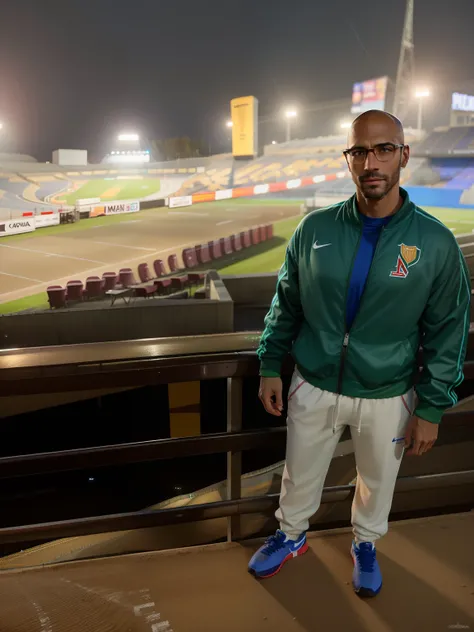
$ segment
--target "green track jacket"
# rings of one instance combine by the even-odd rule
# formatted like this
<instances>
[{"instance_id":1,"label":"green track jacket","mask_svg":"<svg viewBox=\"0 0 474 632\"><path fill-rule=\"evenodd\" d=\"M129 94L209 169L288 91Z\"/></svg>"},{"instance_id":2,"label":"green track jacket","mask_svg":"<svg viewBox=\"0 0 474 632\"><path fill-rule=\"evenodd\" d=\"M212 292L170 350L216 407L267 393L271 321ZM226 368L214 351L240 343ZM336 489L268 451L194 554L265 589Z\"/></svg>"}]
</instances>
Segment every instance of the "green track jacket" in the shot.
<instances>
[{"instance_id":1,"label":"green track jacket","mask_svg":"<svg viewBox=\"0 0 474 632\"><path fill-rule=\"evenodd\" d=\"M421 344L423 348L423 369L416 382L418 404L414 414L430 422L439 423L445 410L454 405L457 399L454 389L462 382L470 319L471 284L465 260L451 231L436 219L412 203L406 191L400 190L405 202L381 233L358 312L350 331L345 330L346 295L362 229L355 196L344 202L309 214L302 220L288 244L285 260L279 274L275 296L265 320L265 327L257 353L260 359L262 376L279 376L283 359L291 351L298 369L306 381L320 389L352 397L387 398L402 395L414 385L418 369L416 356Z\"/></svg>"}]
</instances>

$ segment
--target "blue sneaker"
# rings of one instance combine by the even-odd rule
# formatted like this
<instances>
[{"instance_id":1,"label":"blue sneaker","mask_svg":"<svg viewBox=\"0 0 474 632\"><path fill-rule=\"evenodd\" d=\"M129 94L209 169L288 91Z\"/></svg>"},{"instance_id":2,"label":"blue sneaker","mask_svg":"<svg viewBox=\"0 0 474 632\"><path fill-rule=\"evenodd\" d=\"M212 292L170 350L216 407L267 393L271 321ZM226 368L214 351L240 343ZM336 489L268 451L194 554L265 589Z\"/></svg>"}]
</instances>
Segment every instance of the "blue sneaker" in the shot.
<instances>
[{"instance_id":1,"label":"blue sneaker","mask_svg":"<svg viewBox=\"0 0 474 632\"><path fill-rule=\"evenodd\" d=\"M290 540L281 530L277 530L275 535L270 536L265 543L253 556L249 563L248 571L257 578L267 578L272 576L279 572L283 565L289 560L305 553L309 549L306 539L306 534L302 533L297 540Z\"/></svg>"},{"instance_id":2,"label":"blue sneaker","mask_svg":"<svg viewBox=\"0 0 474 632\"><path fill-rule=\"evenodd\" d=\"M382 577L376 557L376 550L374 544L369 542L362 542L357 545L353 540L351 551L354 564L352 583L355 591L360 597L374 597L380 592L382 585Z\"/></svg>"}]
</instances>

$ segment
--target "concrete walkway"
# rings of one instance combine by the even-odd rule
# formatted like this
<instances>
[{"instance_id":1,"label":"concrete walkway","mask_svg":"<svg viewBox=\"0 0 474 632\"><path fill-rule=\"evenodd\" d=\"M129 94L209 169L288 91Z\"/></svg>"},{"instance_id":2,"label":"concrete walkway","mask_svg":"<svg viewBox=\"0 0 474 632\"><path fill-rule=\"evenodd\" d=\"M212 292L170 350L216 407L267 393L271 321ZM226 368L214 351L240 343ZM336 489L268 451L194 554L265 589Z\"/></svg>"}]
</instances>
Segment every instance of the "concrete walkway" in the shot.
<instances>
[{"instance_id":1,"label":"concrete walkway","mask_svg":"<svg viewBox=\"0 0 474 632\"><path fill-rule=\"evenodd\" d=\"M378 545L378 557L384 577L384 587L377 598L365 601L354 595L350 582L352 567L349 551L351 532L346 529L309 535L310 549L306 555L291 562L276 577L263 581L254 580L246 571L247 562L258 543L219 545L67 563L40 569L4 572L0 574L0 628L2 632L202 632L431 632L451 630L474 630L474 512L464 514L392 523L388 534Z\"/></svg>"}]
</instances>

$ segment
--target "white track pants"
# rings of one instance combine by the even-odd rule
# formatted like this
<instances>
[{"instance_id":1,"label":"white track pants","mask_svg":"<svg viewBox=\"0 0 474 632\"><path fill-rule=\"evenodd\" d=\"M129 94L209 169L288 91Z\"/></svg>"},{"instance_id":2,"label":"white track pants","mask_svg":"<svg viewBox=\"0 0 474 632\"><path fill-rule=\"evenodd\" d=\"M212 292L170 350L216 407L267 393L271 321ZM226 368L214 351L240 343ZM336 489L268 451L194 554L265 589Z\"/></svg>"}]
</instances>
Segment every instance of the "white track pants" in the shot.
<instances>
[{"instance_id":1,"label":"white track pants","mask_svg":"<svg viewBox=\"0 0 474 632\"><path fill-rule=\"evenodd\" d=\"M334 451L346 425L350 425L357 470L357 485L352 507L352 519L353 531L356 541L375 541L388 531L388 518L392 503L394 489L404 450L403 439L406 426L415 407L415 396L413 388L402 397L382 399L362 399L352 398L324 391L307 384L296 371L293 376L288 398L288 408L286 462L283 475L279 509L275 513L281 529L291 538L295 538L309 528L309 519L319 508L324 483Z\"/></svg>"}]
</instances>

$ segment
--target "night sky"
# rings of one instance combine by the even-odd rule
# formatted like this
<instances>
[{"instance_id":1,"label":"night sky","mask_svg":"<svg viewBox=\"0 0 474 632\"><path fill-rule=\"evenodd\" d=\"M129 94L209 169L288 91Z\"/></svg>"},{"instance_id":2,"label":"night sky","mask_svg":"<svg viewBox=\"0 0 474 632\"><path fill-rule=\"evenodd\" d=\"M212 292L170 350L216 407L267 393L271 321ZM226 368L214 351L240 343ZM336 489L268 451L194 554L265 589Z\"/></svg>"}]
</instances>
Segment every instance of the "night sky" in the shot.
<instances>
[{"instance_id":1,"label":"night sky","mask_svg":"<svg viewBox=\"0 0 474 632\"><path fill-rule=\"evenodd\" d=\"M304 109L319 101L349 97L353 82L386 74L395 77L405 4L405 0L230 0L0 0L0 120L6 125L0 147L30 153L43 160L49 160L51 150L58 147L86 148L98 156L111 138L124 127L136 128L147 138L162 138L186 134L194 137L219 136L229 112L228 103L232 97L252 94L259 98L261 116L276 114L288 102ZM448 82L461 82L474 78L474 0L416 0L415 33L417 71L421 80L432 87Z\"/></svg>"}]
</instances>

